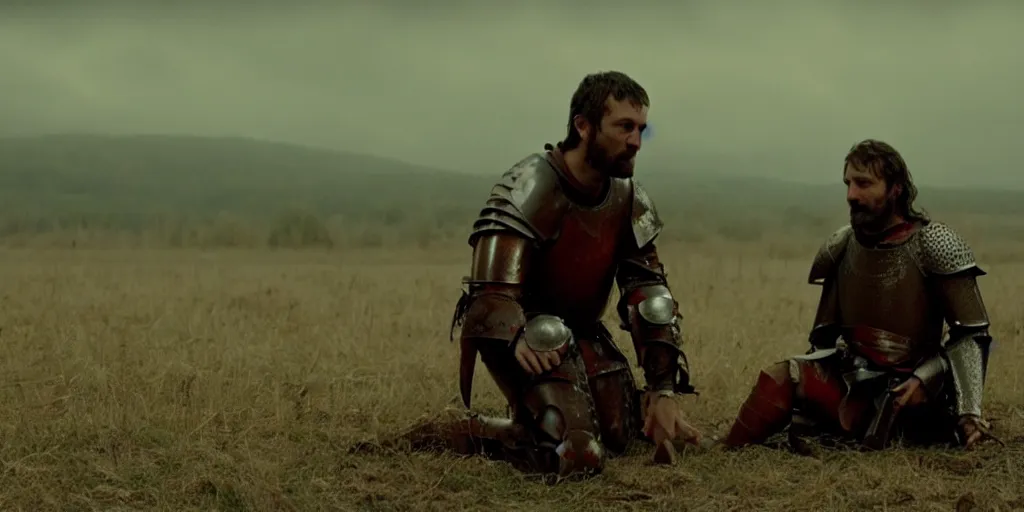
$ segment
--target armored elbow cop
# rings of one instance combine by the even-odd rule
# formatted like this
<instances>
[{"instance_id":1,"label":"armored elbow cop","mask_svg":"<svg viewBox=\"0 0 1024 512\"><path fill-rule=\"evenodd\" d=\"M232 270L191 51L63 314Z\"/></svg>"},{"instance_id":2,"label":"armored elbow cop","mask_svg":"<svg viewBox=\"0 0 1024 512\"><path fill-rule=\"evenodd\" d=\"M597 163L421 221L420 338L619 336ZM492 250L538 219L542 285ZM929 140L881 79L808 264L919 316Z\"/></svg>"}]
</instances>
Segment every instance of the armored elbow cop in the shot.
<instances>
[{"instance_id":1,"label":"armored elbow cop","mask_svg":"<svg viewBox=\"0 0 1024 512\"><path fill-rule=\"evenodd\" d=\"M660 284L640 286L624 297L625 305L624 328L631 333L640 366L643 368L648 385L651 390L662 391L670 390L679 393L694 393L693 389L689 382L689 373L688 364L682 348L682 338L678 305L667 286Z\"/></svg>"},{"instance_id":2,"label":"armored elbow cop","mask_svg":"<svg viewBox=\"0 0 1024 512\"><path fill-rule=\"evenodd\" d=\"M681 347L678 305L667 286L658 284L639 287L626 298L626 312L627 318L623 319L631 332L642 342L659 342L668 344L675 347Z\"/></svg>"}]
</instances>

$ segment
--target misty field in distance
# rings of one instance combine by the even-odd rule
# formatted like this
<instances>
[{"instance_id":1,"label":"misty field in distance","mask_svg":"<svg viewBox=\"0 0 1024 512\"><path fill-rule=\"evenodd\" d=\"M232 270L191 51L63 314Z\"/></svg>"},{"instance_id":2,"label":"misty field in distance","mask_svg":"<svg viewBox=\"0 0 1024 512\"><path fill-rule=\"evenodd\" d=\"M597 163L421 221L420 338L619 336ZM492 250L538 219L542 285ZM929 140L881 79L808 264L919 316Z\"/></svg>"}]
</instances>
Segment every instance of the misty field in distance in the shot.
<instances>
[{"instance_id":1,"label":"misty field in distance","mask_svg":"<svg viewBox=\"0 0 1024 512\"><path fill-rule=\"evenodd\" d=\"M264 248L269 247L351 249L413 246L464 250L467 229L504 167L465 174L421 167L382 158L245 139L156 136L68 136L0 138L0 245L30 247ZM737 159L684 162L677 169L638 167L638 176L667 222L663 240L700 245L705 242L769 244L776 249L800 257L846 221L840 163L821 171L835 175L834 185L807 185L763 178L722 177L737 169L764 170L775 176L788 167L788 161ZM969 235L980 251L986 251L984 240L997 240L1002 244L1024 244L1024 191L970 190L922 188L919 204Z\"/></svg>"},{"instance_id":2,"label":"misty field in distance","mask_svg":"<svg viewBox=\"0 0 1024 512\"><path fill-rule=\"evenodd\" d=\"M985 407L1007 449L988 442L975 451L903 450L877 454L824 451L817 460L762 446L737 452L688 454L673 468L648 466L649 446L611 463L605 475L590 481L551 488L500 463L442 455L348 453L350 444L401 430L422 418L458 406L457 347L448 340L452 310L471 257L464 234L500 169L483 177L411 170L389 161L243 141L69 138L0 140L0 332L5 380L0 396L0 509L297 510L537 510L856 510L885 509L944 510L975 504L983 510L1024 509L1024 384L1021 380L1024 278L1024 206L1011 196L922 189L920 205L967 237L988 275L980 279L996 337ZM813 251L845 219L841 184L819 189L777 182L733 182L691 174L644 174L640 176L668 223L661 252L683 312L686 347L700 396L685 400L687 415L707 436L723 435L762 366L804 349L819 289L805 283ZM480 364L473 403L487 413L503 414L501 397ZM607 321L642 382L631 345L609 310Z\"/></svg>"}]
</instances>

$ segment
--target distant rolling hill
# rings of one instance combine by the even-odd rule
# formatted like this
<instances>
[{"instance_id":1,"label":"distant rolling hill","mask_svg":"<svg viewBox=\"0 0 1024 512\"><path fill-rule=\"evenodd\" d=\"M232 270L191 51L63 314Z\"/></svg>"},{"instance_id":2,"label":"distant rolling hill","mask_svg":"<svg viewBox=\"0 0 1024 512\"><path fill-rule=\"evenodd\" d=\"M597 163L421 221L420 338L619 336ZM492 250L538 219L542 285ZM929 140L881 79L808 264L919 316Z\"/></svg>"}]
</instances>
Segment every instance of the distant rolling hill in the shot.
<instances>
[{"instance_id":1,"label":"distant rolling hill","mask_svg":"<svg viewBox=\"0 0 1024 512\"><path fill-rule=\"evenodd\" d=\"M489 175L471 175L423 167L379 157L240 138L212 138L181 136L125 136L57 135L0 139L0 217L102 216L136 220L159 214L204 218L224 212L264 219L290 208L301 207L321 215L339 215L355 219L379 219L383 215L413 218L420 212L465 224L481 205L491 185L504 169L496 167ZM782 213L781 220L805 221L811 219L823 226L843 217L842 185L814 186L757 178L728 177L715 171L749 163L715 161L684 172L641 168L638 175L664 214L678 223L735 222L742 225L763 218L767 212ZM922 189L921 204L935 213L1024 213L1024 193Z\"/></svg>"},{"instance_id":2,"label":"distant rolling hill","mask_svg":"<svg viewBox=\"0 0 1024 512\"><path fill-rule=\"evenodd\" d=\"M221 211L260 216L297 205L322 213L361 213L406 204L416 205L464 201L467 194L480 195L485 179L423 168L382 158L237 138L211 138L176 136L135 136L117 137L76 135L0 139L0 208L5 213L71 211L128 213L189 212L199 215L211 215Z\"/></svg>"}]
</instances>

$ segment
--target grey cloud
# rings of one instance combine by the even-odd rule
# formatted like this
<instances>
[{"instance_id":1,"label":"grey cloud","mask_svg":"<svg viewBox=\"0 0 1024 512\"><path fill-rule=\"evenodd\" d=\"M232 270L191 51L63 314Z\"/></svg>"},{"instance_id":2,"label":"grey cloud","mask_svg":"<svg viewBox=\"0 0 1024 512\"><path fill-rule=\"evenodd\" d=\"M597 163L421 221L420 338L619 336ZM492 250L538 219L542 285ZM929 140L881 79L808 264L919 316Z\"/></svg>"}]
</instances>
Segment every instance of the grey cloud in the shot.
<instances>
[{"instance_id":1,"label":"grey cloud","mask_svg":"<svg viewBox=\"0 0 1024 512\"><path fill-rule=\"evenodd\" d=\"M852 143L867 136L887 139L903 151L921 183L1024 185L1016 170L1016 146L1024 134L1024 107L1016 98L1024 86L1024 4L1009 2L806 2L682 2L673 7L602 2L583 10L582 4L453 2L431 5L396 2L338 7L326 2L276 7L270 4L208 3L176 8L107 3L105 7L63 7L59 4L0 8L0 133L91 131L245 135L392 156L412 162L496 174L523 155L563 136L570 95L583 74L616 68L635 76L651 93L654 136L641 153L641 165L665 168L699 167L713 157L745 163L734 172L819 181L838 180L837 162Z\"/></svg>"}]
</instances>

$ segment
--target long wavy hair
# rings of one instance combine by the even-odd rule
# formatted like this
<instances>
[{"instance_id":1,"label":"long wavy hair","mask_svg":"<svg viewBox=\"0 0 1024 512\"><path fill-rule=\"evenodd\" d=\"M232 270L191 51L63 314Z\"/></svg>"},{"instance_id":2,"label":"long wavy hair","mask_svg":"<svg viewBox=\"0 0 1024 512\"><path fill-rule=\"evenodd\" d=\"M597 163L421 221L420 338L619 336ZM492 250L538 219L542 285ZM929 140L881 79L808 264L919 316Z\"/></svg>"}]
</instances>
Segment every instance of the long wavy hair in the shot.
<instances>
[{"instance_id":1,"label":"long wavy hair","mask_svg":"<svg viewBox=\"0 0 1024 512\"><path fill-rule=\"evenodd\" d=\"M920 221L926 223L931 220L925 211L917 209L914 205L918 192L906 163L898 151L891 145L882 141L874 139L866 139L852 146L844 160L844 173L845 166L849 165L872 172L875 176L883 179L888 190L897 185L902 187L900 195L896 199L896 212L908 221Z\"/></svg>"}]
</instances>

